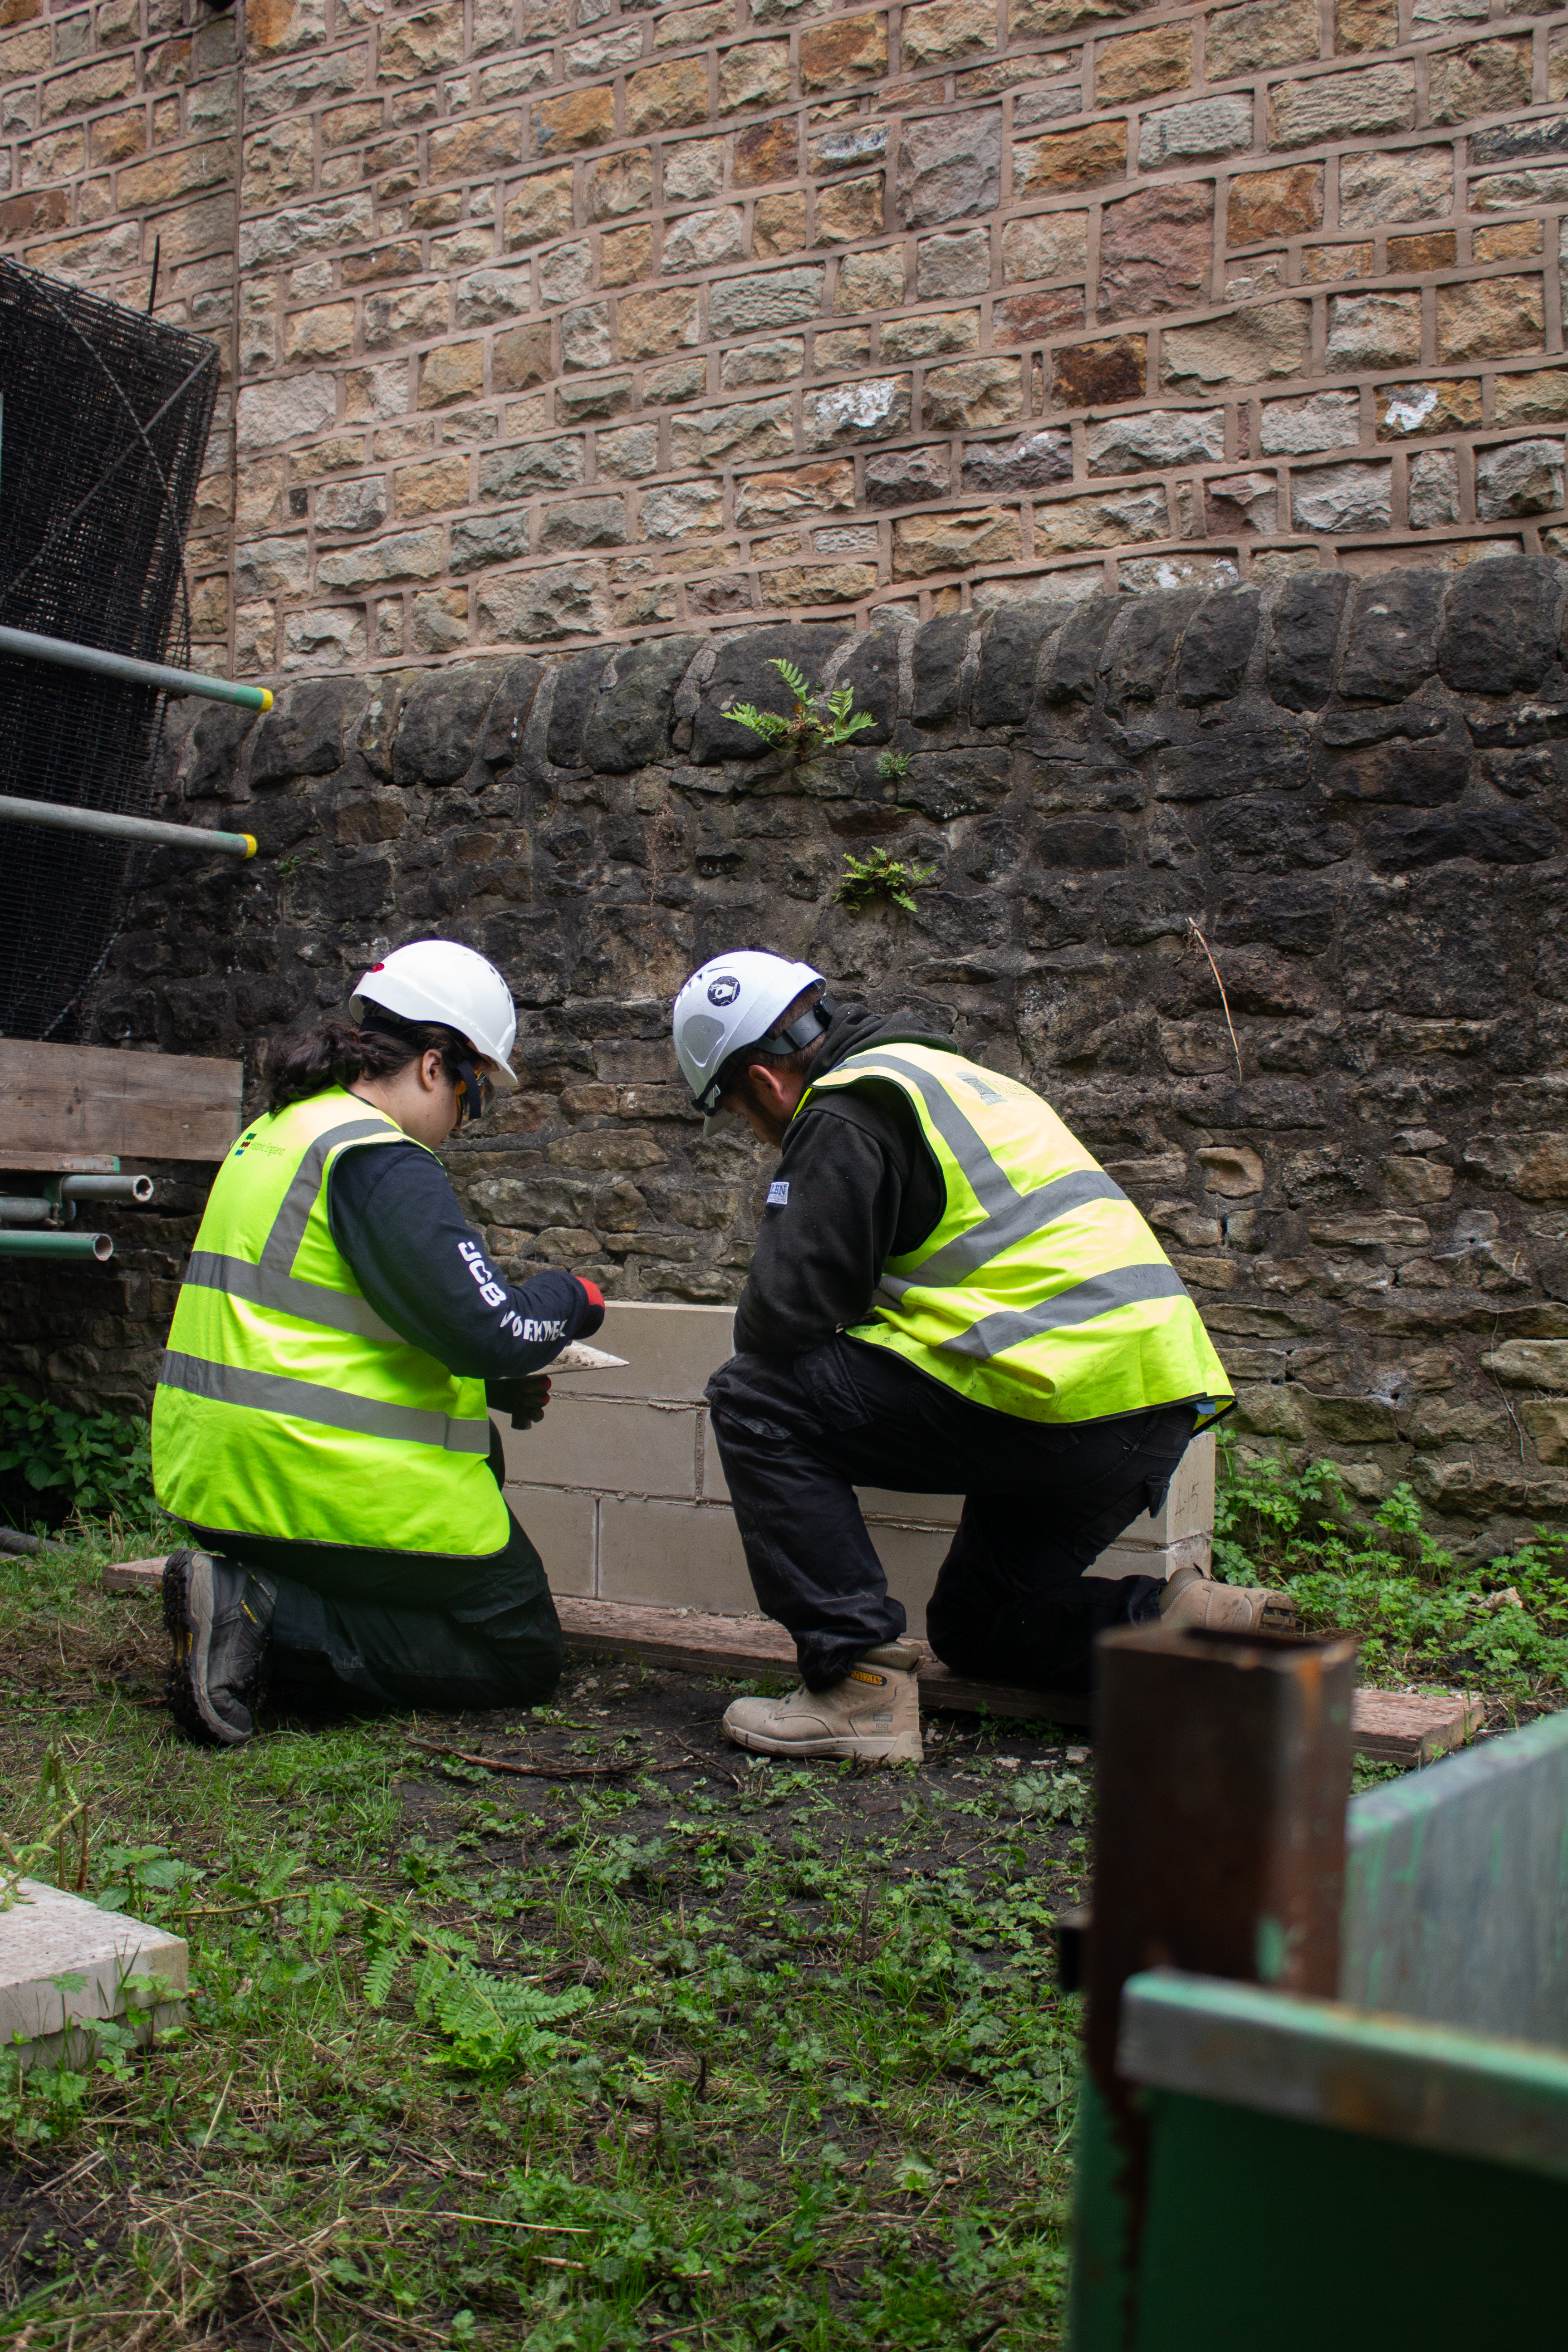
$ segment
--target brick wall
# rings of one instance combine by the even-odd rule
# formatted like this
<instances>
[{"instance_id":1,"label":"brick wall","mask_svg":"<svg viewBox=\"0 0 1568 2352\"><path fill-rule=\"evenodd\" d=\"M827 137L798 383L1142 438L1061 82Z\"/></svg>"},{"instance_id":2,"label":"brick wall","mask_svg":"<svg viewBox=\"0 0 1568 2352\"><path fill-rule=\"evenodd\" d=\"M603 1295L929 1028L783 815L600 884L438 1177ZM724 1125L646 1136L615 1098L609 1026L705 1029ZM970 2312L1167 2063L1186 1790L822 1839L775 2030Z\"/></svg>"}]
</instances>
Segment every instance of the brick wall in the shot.
<instances>
[{"instance_id":1,"label":"brick wall","mask_svg":"<svg viewBox=\"0 0 1568 2352\"><path fill-rule=\"evenodd\" d=\"M745 1612L756 1607L703 1395L707 1380L732 1350L732 1317L727 1307L612 1303L595 1344L627 1358L625 1370L563 1376L555 1382L546 1420L531 1432L505 1432L509 1503L544 1556L555 1592L640 1604ZM1143 1514L1093 1566L1095 1575L1168 1575L1184 1564L1207 1565L1212 1554L1215 1441L1205 1435L1189 1446L1158 1515ZM909 1610L910 1632L924 1634L924 1611L962 1507L962 1496L899 1494L861 1490L866 1520L892 1590Z\"/></svg>"},{"instance_id":2,"label":"brick wall","mask_svg":"<svg viewBox=\"0 0 1568 2352\"><path fill-rule=\"evenodd\" d=\"M5 1L0 43L0 229L12 253L142 304L161 236L160 310L235 346L238 412L223 419L193 550L204 660L248 674L360 668L494 648L721 625L784 610L866 618L890 603L921 620L1017 598L1265 578L1325 563L1359 571L1565 545L1560 237L1568 179L1568 16L1470 0L1292 0L1137 10L1117 0L926 0L886 9L772 0L617 10L616 0L252 0L241 25L182 0Z\"/></svg>"}]
</instances>

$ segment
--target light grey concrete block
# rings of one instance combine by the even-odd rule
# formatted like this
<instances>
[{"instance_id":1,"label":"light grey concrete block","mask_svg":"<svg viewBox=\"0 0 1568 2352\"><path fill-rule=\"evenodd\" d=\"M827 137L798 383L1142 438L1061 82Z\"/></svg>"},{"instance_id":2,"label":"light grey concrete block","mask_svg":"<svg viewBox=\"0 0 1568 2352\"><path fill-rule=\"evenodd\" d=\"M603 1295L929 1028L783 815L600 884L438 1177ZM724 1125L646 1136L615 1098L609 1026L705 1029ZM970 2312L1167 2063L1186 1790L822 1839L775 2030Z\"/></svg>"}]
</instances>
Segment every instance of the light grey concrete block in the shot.
<instances>
[{"instance_id":1,"label":"light grey concrete block","mask_svg":"<svg viewBox=\"0 0 1568 2352\"><path fill-rule=\"evenodd\" d=\"M752 1612L756 1605L732 1513L728 1507L606 1497L601 1502L598 1597L607 1600L733 1613Z\"/></svg>"},{"instance_id":2,"label":"light grey concrete block","mask_svg":"<svg viewBox=\"0 0 1568 2352\"><path fill-rule=\"evenodd\" d=\"M586 1589L563 1581L559 1589L660 1605L747 1611L754 1606L710 1414L700 1404L708 1379L730 1351L733 1320L731 1309L625 1303L612 1306L598 1340L629 1360L621 1371L577 1376L556 1391L547 1420L533 1432L507 1437L509 1474L525 1489L584 1489L578 1518L591 1495L599 1497L596 1580ZM1182 1461L1160 1512L1141 1515L1084 1573L1111 1579L1138 1573L1164 1577L1188 1562L1207 1569L1212 1550L1215 1444L1211 1433L1195 1439ZM858 1491L874 1545L908 1589L900 1591L916 1630L923 1628L924 1605L963 1509L963 1496L868 1488ZM686 1515L638 1502L641 1496L695 1507ZM581 1559L581 1544L574 1532L568 1556Z\"/></svg>"},{"instance_id":3,"label":"light grey concrete block","mask_svg":"<svg viewBox=\"0 0 1568 2352\"><path fill-rule=\"evenodd\" d=\"M1155 1515L1144 1514L1131 1523L1118 1540L1121 1545L1165 1545L1183 1538L1198 1535L1212 1536L1215 1506L1215 1440L1211 1431L1193 1439L1175 1471L1161 1510Z\"/></svg>"},{"instance_id":4,"label":"light grey concrete block","mask_svg":"<svg viewBox=\"0 0 1568 2352\"><path fill-rule=\"evenodd\" d=\"M699 1494L702 1500L728 1503L731 1499L719 1447L712 1427L710 1412L703 1409L699 1414L698 1452L699 1465Z\"/></svg>"},{"instance_id":5,"label":"light grey concrete block","mask_svg":"<svg viewBox=\"0 0 1568 2352\"><path fill-rule=\"evenodd\" d=\"M1168 1579L1180 1566L1194 1565L1207 1572L1212 1552L1212 1538L1206 1534L1180 1538L1172 1544L1161 1546L1132 1546L1122 1538L1099 1557L1084 1573L1099 1578L1115 1578L1136 1574Z\"/></svg>"},{"instance_id":6,"label":"light grey concrete block","mask_svg":"<svg viewBox=\"0 0 1568 2352\"><path fill-rule=\"evenodd\" d=\"M951 1528L868 1523L868 1529L892 1593L907 1609L909 1633L924 1637L926 1608L952 1539Z\"/></svg>"},{"instance_id":7,"label":"light grey concrete block","mask_svg":"<svg viewBox=\"0 0 1568 2352\"><path fill-rule=\"evenodd\" d=\"M598 1501L595 1495L544 1486L509 1483L504 1491L506 1502L540 1554L552 1592L591 1599L595 1591Z\"/></svg>"},{"instance_id":8,"label":"light grey concrete block","mask_svg":"<svg viewBox=\"0 0 1568 2352\"><path fill-rule=\"evenodd\" d=\"M521 1433L503 1426L508 1477L521 1483L595 1490L604 1493L654 1494L694 1501L697 1494L697 1415L695 1408L588 1397L568 1392L563 1386L553 1392L542 1422Z\"/></svg>"},{"instance_id":9,"label":"light grey concrete block","mask_svg":"<svg viewBox=\"0 0 1568 2352\"><path fill-rule=\"evenodd\" d=\"M27 2064L79 2058L90 2044L92 2023L126 2015L128 1989L139 2009L159 1996L142 2031L143 2037L179 2016L187 1983L188 1956L185 1942L170 1932L32 1880L23 1879L19 1900L0 1914L0 2050Z\"/></svg>"},{"instance_id":10,"label":"light grey concrete block","mask_svg":"<svg viewBox=\"0 0 1568 2352\"><path fill-rule=\"evenodd\" d=\"M698 1402L712 1372L733 1352L733 1311L731 1307L614 1301L607 1306L605 1324L590 1344L627 1359L625 1370L570 1375L573 1394L632 1399L654 1398ZM555 1395L565 1393L564 1381Z\"/></svg>"},{"instance_id":11,"label":"light grey concrete block","mask_svg":"<svg viewBox=\"0 0 1568 2352\"><path fill-rule=\"evenodd\" d=\"M860 1488L857 1491L867 1523L889 1520L955 1528L961 1515L964 1498L960 1495L916 1494L872 1488Z\"/></svg>"}]
</instances>

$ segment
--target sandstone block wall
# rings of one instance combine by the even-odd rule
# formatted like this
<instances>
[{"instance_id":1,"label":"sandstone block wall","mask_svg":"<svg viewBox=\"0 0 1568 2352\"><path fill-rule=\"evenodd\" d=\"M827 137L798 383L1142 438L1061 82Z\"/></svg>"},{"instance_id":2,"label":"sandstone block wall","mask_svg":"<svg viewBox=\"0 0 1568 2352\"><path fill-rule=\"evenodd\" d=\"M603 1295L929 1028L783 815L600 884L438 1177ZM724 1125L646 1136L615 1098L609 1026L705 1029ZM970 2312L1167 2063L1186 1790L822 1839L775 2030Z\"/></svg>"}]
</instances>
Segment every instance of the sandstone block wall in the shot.
<instances>
[{"instance_id":1,"label":"sandstone block wall","mask_svg":"<svg viewBox=\"0 0 1568 2352\"><path fill-rule=\"evenodd\" d=\"M922 0L885 7L774 0L644 8L615 0L261 0L217 17L199 0L7 0L0 48L0 237L23 258L142 305L161 237L160 310L224 340L234 374L193 550L204 660L247 674L358 669L495 648L731 626L737 615L900 610L919 620L1028 598L1418 562L1453 569L1490 550L1557 551L1565 525L1560 251L1568 186L1568 14L1479 0L1279 0L1141 9L1123 0Z\"/></svg>"},{"instance_id":2,"label":"sandstone block wall","mask_svg":"<svg viewBox=\"0 0 1568 2352\"><path fill-rule=\"evenodd\" d=\"M555 1382L545 1420L530 1432L506 1432L509 1502L545 1559L556 1592L645 1605L746 1612L756 1607L703 1395L708 1378L732 1351L732 1314L722 1307L616 1303L595 1343L629 1359L623 1372L563 1376ZM1158 1515L1142 1515L1093 1566L1097 1576L1169 1575L1180 1565L1206 1565L1212 1553L1215 1441L1204 1435L1189 1447ZM962 1508L962 1497L867 1491L860 1502L890 1588L909 1612L910 1632L924 1634L924 1612Z\"/></svg>"},{"instance_id":3,"label":"sandstone block wall","mask_svg":"<svg viewBox=\"0 0 1568 2352\"><path fill-rule=\"evenodd\" d=\"M668 1003L688 971L721 947L762 943L810 961L843 992L902 1006L1046 1095L1151 1219L1194 1295L1239 1391L1244 1443L1334 1456L1368 1496L1407 1476L1462 1544L1509 1537L1568 1503L1568 964L1561 851L1568 802L1567 564L1520 557L1357 580L1330 570L1257 586L1010 605L872 629L791 624L569 655L296 683L267 717L178 705L166 744L164 813L194 824L245 824L263 845L254 866L157 852L88 1012L97 1042L244 1055L249 1112L261 1106L268 1042L289 1023L343 1004L358 974L392 943L439 931L496 958L519 999L521 1089L448 1153L458 1188L505 1265L574 1265L619 1299L729 1305L738 1297L771 1163L734 1126L702 1138L668 1047ZM109 1267L8 1276L0 1370L79 1398L145 1399L200 1195L187 1169L149 1217L115 1215L123 1252ZM878 723L857 749L797 770L764 754L722 714L731 696L766 698L775 656L853 689ZM837 895L846 854L875 845L933 871L908 916L884 899L855 912ZM663 1415L630 1421L650 1463L670 1441Z\"/></svg>"}]
</instances>

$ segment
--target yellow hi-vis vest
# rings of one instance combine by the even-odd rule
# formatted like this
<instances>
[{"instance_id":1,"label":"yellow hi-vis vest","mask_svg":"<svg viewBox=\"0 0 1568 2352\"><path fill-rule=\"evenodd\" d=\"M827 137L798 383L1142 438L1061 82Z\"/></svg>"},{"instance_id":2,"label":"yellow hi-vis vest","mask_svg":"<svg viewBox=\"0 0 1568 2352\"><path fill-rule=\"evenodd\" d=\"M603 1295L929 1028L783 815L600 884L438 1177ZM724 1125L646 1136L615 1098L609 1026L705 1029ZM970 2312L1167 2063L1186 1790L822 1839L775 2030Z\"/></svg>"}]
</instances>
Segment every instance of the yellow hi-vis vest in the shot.
<instances>
[{"instance_id":1,"label":"yellow hi-vis vest","mask_svg":"<svg viewBox=\"0 0 1568 2352\"><path fill-rule=\"evenodd\" d=\"M916 1252L889 1260L874 1297L876 1319L851 1328L850 1337L890 1349L973 1402L1030 1422L1074 1423L1191 1400L1209 1420L1232 1396L1228 1380L1185 1287L1135 1208L1043 1100L1024 1086L948 1052L900 1043L861 1050L810 1086L795 1116L821 1096L876 1080L899 1087L911 1105L946 1186L943 1217Z\"/></svg>"},{"instance_id":2,"label":"yellow hi-vis vest","mask_svg":"<svg viewBox=\"0 0 1568 2352\"><path fill-rule=\"evenodd\" d=\"M174 1516L218 1531L398 1551L482 1556L504 1548L510 1517L488 1464L490 1433L483 1380L460 1378L393 1330L372 1308L330 1233L327 1188L331 1168L342 1151L410 1140L391 1118L336 1087L260 1119L241 1136L214 1184L177 1303L152 1412L153 1471L157 1499Z\"/></svg>"}]
</instances>

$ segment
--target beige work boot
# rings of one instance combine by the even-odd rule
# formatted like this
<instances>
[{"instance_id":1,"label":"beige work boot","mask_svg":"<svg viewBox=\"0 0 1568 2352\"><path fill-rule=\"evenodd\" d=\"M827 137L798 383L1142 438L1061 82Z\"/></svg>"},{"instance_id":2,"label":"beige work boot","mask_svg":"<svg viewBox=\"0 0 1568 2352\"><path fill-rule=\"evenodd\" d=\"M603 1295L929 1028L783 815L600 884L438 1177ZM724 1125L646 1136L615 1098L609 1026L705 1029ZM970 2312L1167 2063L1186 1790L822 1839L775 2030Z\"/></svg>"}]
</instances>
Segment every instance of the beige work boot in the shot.
<instances>
[{"instance_id":1,"label":"beige work boot","mask_svg":"<svg viewBox=\"0 0 1568 2352\"><path fill-rule=\"evenodd\" d=\"M1171 1629L1194 1628L1241 1635L1258 1631L1279 1633L1295 1633L1297 1621L1296 1604L1287 1593L1262 1588L1242 1588L1217 1582L1190 1564L1176 1570L1169 1580L1160 1603L1161 1622Z\"/></svg>"},{"instance_id":2,"label":"beige work boot","mask_svg":"<svg viewBox=\"0 0 1568 2352\"><path fill-rule=\"evenodd\" d=\"M918 1688L919 1651L894 1642L868 1651L841 1682L818 1694L802 1688L779 1700L752 1697L733 1701L723 1717L723 1732L737 1745L763 1754L848 1759L882 1762L923 1759Z\"/></svg>"}]
</instances>

